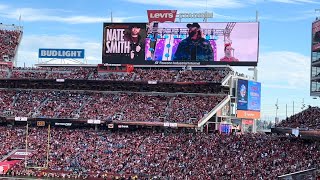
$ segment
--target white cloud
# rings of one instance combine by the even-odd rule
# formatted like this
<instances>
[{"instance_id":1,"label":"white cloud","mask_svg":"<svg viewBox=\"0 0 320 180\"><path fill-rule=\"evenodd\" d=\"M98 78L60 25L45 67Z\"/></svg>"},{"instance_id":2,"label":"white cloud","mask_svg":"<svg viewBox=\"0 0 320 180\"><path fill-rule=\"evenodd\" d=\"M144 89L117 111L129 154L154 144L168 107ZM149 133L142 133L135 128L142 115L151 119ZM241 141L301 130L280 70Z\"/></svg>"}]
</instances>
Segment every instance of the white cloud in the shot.
<instances>
[{"instance_id":1,"label":"white cloud","mask_svg":"<svg viewBox=\"0 0 320 180\"><path fill-rule=\"evenodd\" d=\"M59 9L43 9L27 8L23 8L15 9L5 5L0 5L0 10L4 11L0 13L0 17L11 19L15 19L18 20L20 15L23 22L49 22L47 21L55 22L59 22L72 24L95 23L100 23L108 21L110 21L111 17L97 16L75 15L66 15L72 11L70 11ZM123 22L127 20L138 18L140 18L140 16L129 16L127 17L113 17L113 21L116 22ZM72 12L72 14L75 14L75 12Z\"/></svg>"},{"instance_id":2,"label":"white cloud","mask_svg":"<svg viewBox=\"0 0 320 180\"><path fill-rule=\"evenodd\" d=\"M302 98L304 98L307 105L309 104L313 105L312 99L309 95L310 73L310 57L299 53L287 51L274 51L272 52L265 52L260 54L259 62L257 67L258 71L258 81L262 83L261 101L262 105L261 107L262 119L266 119L270 116L274 121L275 113L275 104L277 99L279 99L280 107L278 114L281 118L284 118L286 111L285 107L287 103L288 105L289 111L293 108L289 106L291 102L291 105L294 100L296 104L295 111L296 114L300 110ZM247 71L248 67L234 67L235 70L249 75L253 75L252 71ZM293 114L290 111L289 115Z\"/></svg>"},{"instance_id":3,"label":"white cloud","mask_svg":"<svg viewBox=\"0 0 320 180\"><path fill-rule=\"evenodd\" d=\"M151 5L166 6L177 8L177 7L182 8L207 8L205 7L212 8L237 8L242 7L244 6L243 1L237 0L222 0L224 1L218 0L206 0L208 1L200 0L154 0L155 1L149 0L123 0L126 1L134 3Z\"/></svg>"},{"instance_id":4,"label":"white cloud","mask_svg":"<svg viewBox=\"0 0 320 180\"><path fill-rule=\"evenodd\" d=\"M277 51L273 52L264 53L260 54L259 62L257 67L258 71L258 81L262 82L263 86L268 88L277 89L287 89L304 90L309 88L310 74L310 57L298 53L287 51ZM236 67L235 69L242 72L246 71L247 74L252 75L252 72L250 72L246 69L240 67L240 68Z\"/></svg>"},{"instance_id":5,"label":"white cloud","mask_svg":"<svg viewBox=\"0 0 320 180\"><path fill-rule=\"evenodd\" d=\"M310 71L310 57L298 53L286 51L279 51L277 52L272 52L261 54L260 58L259 67L259 74L258 72L259 77L258 79L263 82L267 85L276 86L274 85L285 87L297 89L306 89L306 87L309 87Z\"/></svg>"},{"instance_id":6,"label":"white cloud","mask_svg":"<svg viewBox=\"0 0 320 180\"><path fill-rule=\"evenodd\" d=\"M24 66L24 62L26 66L32 66L38 62L38 48L68 48L85 49L86 59L88 64L94 64L101 63L101 43L90 40L82 39L75 36L67 35L47 36L49 35L32 35L28 36L24 36L21 43L18 56L18 66Z\"/></svg>"}]
</instances>

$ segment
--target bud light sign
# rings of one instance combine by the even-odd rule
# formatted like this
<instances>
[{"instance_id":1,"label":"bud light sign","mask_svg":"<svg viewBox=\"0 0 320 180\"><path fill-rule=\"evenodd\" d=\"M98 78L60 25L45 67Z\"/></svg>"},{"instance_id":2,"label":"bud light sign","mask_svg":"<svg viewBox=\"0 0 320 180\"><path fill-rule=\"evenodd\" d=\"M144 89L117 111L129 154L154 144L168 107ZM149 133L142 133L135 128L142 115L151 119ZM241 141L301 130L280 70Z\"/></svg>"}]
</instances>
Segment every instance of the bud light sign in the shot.
<instances>
[{"instance_id":1,"label":"bud light sign","mask_svg":"<svg viewBox=\"0 0 320 180\"><path fill-rule=\"evenodd\" d=\"M39 58L49 58L66 59L84 59L85 51L84 49L39 49Z\"/></svg>"}]
</instances>

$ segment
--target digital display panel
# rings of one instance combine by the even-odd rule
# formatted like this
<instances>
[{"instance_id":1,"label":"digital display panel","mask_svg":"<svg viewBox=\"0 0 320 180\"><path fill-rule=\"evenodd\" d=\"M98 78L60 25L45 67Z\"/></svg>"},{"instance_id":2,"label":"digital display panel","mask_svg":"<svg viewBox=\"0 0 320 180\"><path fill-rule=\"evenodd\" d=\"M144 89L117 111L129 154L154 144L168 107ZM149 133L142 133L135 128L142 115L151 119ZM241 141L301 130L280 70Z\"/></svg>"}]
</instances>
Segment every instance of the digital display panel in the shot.
<instances>
[{"instance_id":1,"label":"digital display panel","mask_svg":"<svg viewBox=\"0 0 320 180\"><path fill-rule=\"evenodd\" d=\"M169 65L180 64L211 65L219 64L240 65L257 65L258 59L259 37L259 22L222 22L200 23L153 23L104 23L103 48L103 63L141 64L164 64ZM139 38L133 38L125 39L125 33L128 36L137 35L138 33ZM134 32L133 24L139 25Z\"/></svg>"},{"instance_id":2,"label":"digital display panel","mask_svg":"<svg viewBox=\"0 0 320 180\"><path fill-rule=\"evenodd\" d=\"M261 107L261 83L259 82L245 80L241 79L238 79L237 92L237 109L240 110L259 111L260 111Z\"/></svg>"},{"instance_id":3,"label":"digital display panel","mask_svg":"<svg viewBox=\"0 0 320 180\"><path fill-rule=\"evenodd\" d=\"M319 51L320 49L320 21L317 21L313 23L312 26L312 51Z\"/></svg>"}]
</instances>

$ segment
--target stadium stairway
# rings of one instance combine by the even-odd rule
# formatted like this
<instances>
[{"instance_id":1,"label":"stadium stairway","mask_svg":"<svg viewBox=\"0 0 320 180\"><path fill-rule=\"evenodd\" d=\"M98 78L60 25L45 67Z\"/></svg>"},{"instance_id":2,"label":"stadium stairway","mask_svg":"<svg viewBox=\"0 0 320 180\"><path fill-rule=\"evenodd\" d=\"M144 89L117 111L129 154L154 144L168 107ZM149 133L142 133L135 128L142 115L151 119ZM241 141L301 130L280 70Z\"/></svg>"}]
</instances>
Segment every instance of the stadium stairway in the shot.
<instances>
[{"instance_id":1,"label":"stadium stairway","mask_svg":"<svg viewBox=\"0 0 320 180\"><path fill-rule=\"evenodd\" d=\"M13 150L12 151L1 159L0 162L5 161L11 156L18 150L18 148Z\"/></svg>"},{"instance_id":2,"label":"stadium stairway","mask_svg":"<svg viewBox=\"0 0 320 180\"><path fill-rule=\"evenodd\" d=\"M227 96L214 108L206 115L200 120L198 121L198 125L199 129L201 126L202 128L204 124L211 118L224 106L228 103L229 103L230 99L230 95Z\"/></svg>"},{"instance_id":3,"label":"stadium stairway","mask_svg":"<svg viewBox=\"0 0 320 180\"><path fill-rule=\"evenodd\" d=\"M83 103L81 105L76 111L76 112L80 117L80 114L82 110L85 106L86 105L93 99L89 98L85 98Z\"/></svg>"},{"instance_id":4,"label":"stadium stairway","mask_svg":"<svg viewBox=\"0 0 320 180\"><path fill-rule=\"evenodd\" d=\"M130 80L130 81L134 81L134 80L136 77L136 73L134 73L131 79Z\"/></svg>"},{"instance_id":5,"label":"stadium stairway","mask_svg":"<svg viewBox=\"0 0 320 180\"><path fill-rule=\"evenodd\" d=\"M13 101L11 106L13 107L16 103L16 102L18 99L20 95L20 92L18 93L14 96Z\"/></svg>"},{"instance_id":6,"label":"stadium stairway","mask_svg":"<svg viewBox=\"0 0 320 180\"><path fill-rule=\"evenodd\" d=\"M31 111L29 115L28 113L28 116L32 116L33 118L37 117L38 114L40 109L49 101L50 97L47 97L34 111L34 112Z\"/></svg>"},{"instance_id":7,"label":"stadium stairway","mask_svg":"<svg viewBox=\"0 0 320 180\"><path fill-rule=\"evenodd\" d=\"M7 70L7 77L9 80L10 76L11 78L12 72L11 70Z\"/></svg>"},{"instance_id":8,"label":"stadium stairway","mask_svg":"<svg viewBox=\"0 0 320 180\"><path fill-rule=\"evenodd\" d=\"M52 73L52 71L48 71L47 75L46 75L45 79L49 79L49 77Z\"/></svg>"},{"instance_id":9,"label":"stadium stairway","mask_svg":"<svg viewBox=\"0 0 320 180\"><path fill-rule=\"evenodd\" d=\"M91 72L88 76L89 81L90 80L93 79L94 73L95 72Z\"/></svg>"},{"instance_id":10,"label":"stadium stairway","mask_svg":"<svg viewBox=\"0 0 320 180\"><path fill-rule=\"evenodd\" d=\"M169 100L168 105L165 110L166 114L165 121L169 119L170 113L172 111L170 111L172 108L172 104L176 97L173 97Z\"/></svg>"},{"instance_id":11,"label":"stadium stairway","mask_svg":"<svg viewBox=\"0 0 320 180\"><path fill-rule=\"evenodd\" d=\"M180 70L176 77L174 81L174 82L178 82L178 80L180 77Z\"/></svg>"},{"instance_id":12,"label":"stadium stairway","mask_svg":"<svg viewBox=\"0 0 320 180\"><path fill-rule=\"evenodd\" d=\"M56 111L57 109L61 109L62 104L58 105L55 109L55 113L56 112L53 118L58 118L58 116L62 113L60 112L57 113Z\"/></svg>"}]
</instances>

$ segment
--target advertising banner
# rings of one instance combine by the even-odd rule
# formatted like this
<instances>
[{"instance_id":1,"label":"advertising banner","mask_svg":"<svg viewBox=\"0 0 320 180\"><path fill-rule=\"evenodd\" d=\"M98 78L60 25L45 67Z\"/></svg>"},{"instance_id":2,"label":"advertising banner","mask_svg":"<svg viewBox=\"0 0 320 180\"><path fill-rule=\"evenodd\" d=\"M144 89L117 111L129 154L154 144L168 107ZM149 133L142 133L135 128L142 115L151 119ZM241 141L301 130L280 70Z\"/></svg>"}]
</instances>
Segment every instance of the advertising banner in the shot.
<instances>
[{"instance_id":1,"label":"advertising banner","mask_svg":"<svg viewBox=\"0 0 320 180\"><path fill-rule=\"evenodd\" d=\"M175 22L176 17L177 13L177 10L147 10L148 18L149 23L156 22Z\"/></svg>"},{"instance_id":2,"label":"advertising banner","mask_svg":"<svg viewBox=\"0 0 320 180\"><path fill-rule=\"evenodd\" d=\"M7 173L10 169L10 168L14 166L20 162L20 160L10 160L12 161L8 161L0 162L0 175L3 175Z\"/></svg>"},{"instance_id":3,"label":"advertising banner","mask_svg":"<svg viewBox=\"0 0 320 180\"><path fill-rule=\"evenodd\" d=\"M103 63L122 64L143 64L144 62L146 31L146 23L104 23L103 38L103 50L102 55Z\"/></svg>"},{"instance_id":4,"label":"advertising banner","mask_svg":"<svg viewBox=\"0 0 320 180\"><path fill-rule=\"evenodd\" d=\"M259 111L260 111L261 107L261 83L257 82L240 79L238 79L237 92L237 109L240 110Z\"/></svg>"},{"instance_id":5,"label":"advertising banner","mask_svg":"<svg viewBox=\"0 0 320 180\"><path fill-rule=\"evenodd\" d=\"M237 109L240 110L247 110L248 108L248 82L247 80L239 79L238 78L237 93Z\"/></svg>"},{"instance_id":6,"label":"advertising banner","mask_svg":"<svg viewBox=\"0 0 320 180\"><path fill-rule=\"evenodd\" d=\"M237 110L237 118L241 118L254 119L260 119L260 112L254 111L253 111Z\"/></svg>"},{"instance_id":7,"label":"advertising banner","mask_svg":"<svg viewBox=\"0 0 320 180\"><path fill-rule=\"evenodd\" d=\"M38 57L41 58L52 58L63 59L67 58L72 59L83 59L85 56L85 50L83 49L39 49L39 53Z\"/></svg>"},{"instance_id":8,"label":"advertising banner","mask_svg":"<svg viewBox=\"0 0 320 180\"><path fill-rule=\"evenodd\" d=\"M248 105L247 109L249 110L256 111L260 111L261 107L261 83L252 81L248 81Z\"/></svg>"},{"instance_id":9,"label":"advertising banner","mask_svg":"<svg viewBox=\"0 0 320 180\"><path fill-rule=\"evenodd\" d=\"M222 64L250 66L257 65L258 59L259 23L255 22L240 23L236 22L202 23L159 23L154 21L170 20L172 16L168 14L155 13L157 11L148 11L148 15L150 23L104 23L103 38L103 63L120 63L124 64L151 65L157 64L162 65L179 65L183 64L198 65L214 65ZM163 10L164 12L169 13L170 10ZM133 34L136 38L132 38ZM139 27L132 27L134 25ZM124 38L129 36L130 38Z\"/></svg>"},{"instance_id":10,"label":"advertising banner","mask_svg":"<svg viewBox=\"0 0 320 180\"><path fill-rule=\"evenodd\" d=\"M251 125L253 125L253 120L247 119L243 119L242 122L242 124Z\"/></svg>"}]
</instances>

